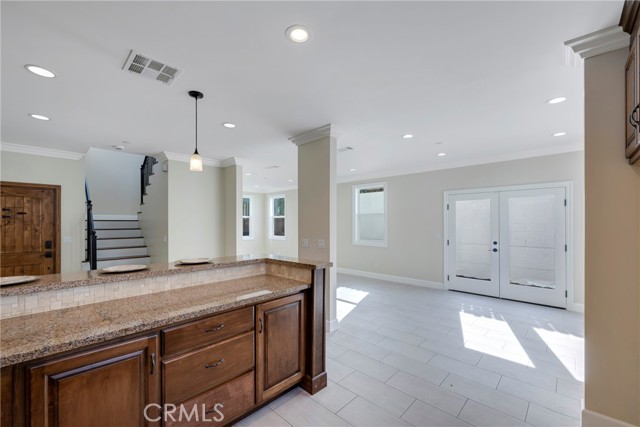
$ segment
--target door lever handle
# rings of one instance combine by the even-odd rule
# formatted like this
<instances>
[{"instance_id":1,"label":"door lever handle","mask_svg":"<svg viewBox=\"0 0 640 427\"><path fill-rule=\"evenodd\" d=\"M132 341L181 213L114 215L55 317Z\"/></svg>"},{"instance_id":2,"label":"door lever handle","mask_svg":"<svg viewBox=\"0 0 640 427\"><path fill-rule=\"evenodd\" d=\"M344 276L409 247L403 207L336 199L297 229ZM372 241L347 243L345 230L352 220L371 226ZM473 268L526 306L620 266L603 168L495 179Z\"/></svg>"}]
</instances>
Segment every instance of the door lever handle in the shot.
<instances>
[{"instance_id":1,"label":"door lever handle","mask_svg":"<svg viewBox=\"0 0 640 427\"><path fill-rule=\"evenodd\" d=\"M492 248L494 249L490 249L487 251L492 252L498 252L498 249L496 248Z\"/></svg>"}]
</instances>

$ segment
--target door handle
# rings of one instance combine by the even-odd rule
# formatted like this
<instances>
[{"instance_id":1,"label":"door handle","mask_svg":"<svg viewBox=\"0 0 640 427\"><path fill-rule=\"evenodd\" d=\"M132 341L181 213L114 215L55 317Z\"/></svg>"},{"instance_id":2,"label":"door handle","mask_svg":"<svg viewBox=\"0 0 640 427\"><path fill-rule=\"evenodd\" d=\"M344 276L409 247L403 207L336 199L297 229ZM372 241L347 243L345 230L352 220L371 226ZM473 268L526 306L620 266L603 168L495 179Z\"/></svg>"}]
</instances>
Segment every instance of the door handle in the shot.
<instances>
[{"instance_id":1,"label":"door handle","mask_svg":"<svg viewBox=\"0 0 640 427\"><path fill-rule=\"evenodd\" d=\"M46 253L45 251L44 257L47 258L52 258L53 256L53 255L51 251L47 251Z\"/></svg>"},{"instance_id":2,"label":"door handle","mask_svg":"<svg viewBox=\"0 0 640 427\"><path fill-rule=\"evenodd\" d=\"M490 249L487 251L492 252L498 252L498 249L496 248L492 248L494 249Z\"/></svg>"}]
</instances>

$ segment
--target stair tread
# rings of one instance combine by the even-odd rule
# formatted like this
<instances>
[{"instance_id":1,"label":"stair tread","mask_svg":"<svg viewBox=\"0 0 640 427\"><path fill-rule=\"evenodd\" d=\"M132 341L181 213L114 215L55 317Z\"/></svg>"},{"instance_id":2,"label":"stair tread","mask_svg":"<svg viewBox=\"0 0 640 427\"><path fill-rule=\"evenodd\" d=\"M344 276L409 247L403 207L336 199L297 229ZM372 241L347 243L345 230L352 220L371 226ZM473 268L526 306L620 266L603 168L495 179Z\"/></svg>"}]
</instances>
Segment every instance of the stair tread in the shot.
<instances>
[{"instance_id":1,"label":"stair tread","mask_svg":"<svg viewBox=\"0 0 640 427\"><path fill-rule=\"evenodd\" d=\"M143 239L142 235L137 237L133 236L135 237L97 237L97 240L113 240L130 239Z\"/></svg>"},{"instance_id":2,"label":"stair tread","mask_svg":"<svg viewBox=\"0 0 640 427\"><path fill-rule=\"evenodd\" d=\"M113 247L97 248L97 250L107 250L128 249L132 249L145 248L148 246L143 245L141 246L129 246Z\"/></svg>"},{"instance_id":3,"label":"stair tread","mask_svg":"<svg viewBox=\"0 0 640 427\"><path fill-rule=\"evenodd\" d=\"M97 258L97 262L104 261L120 260L127 259L129 259L150 258L150 256L148 255L133 255L129 256L116 257L102 258Z\"/></svg>"}]
</instances>

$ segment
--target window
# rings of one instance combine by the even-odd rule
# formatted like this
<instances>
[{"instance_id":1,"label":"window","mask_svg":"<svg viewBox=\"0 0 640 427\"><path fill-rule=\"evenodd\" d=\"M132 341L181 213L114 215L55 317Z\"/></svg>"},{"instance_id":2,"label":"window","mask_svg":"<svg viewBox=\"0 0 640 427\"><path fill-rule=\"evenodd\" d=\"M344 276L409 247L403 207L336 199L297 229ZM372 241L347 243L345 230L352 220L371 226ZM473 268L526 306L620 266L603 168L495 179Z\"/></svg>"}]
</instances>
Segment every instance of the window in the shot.
<instances>
[{"instance_id":1,"label":"window","mask_svg":"<svg viewBox=\"0 0 640 427\"><path fill-rule=\"evenodd\" d=\"M353 210L354 214L353 221L354 228L353 245L379 246L386 247L387 243L386 197L386 183L377 183L373 184L369 184L354 186Z\"/></svg>"},{"instance_id":2,"label":"window","mask_svg":"<svg viewBox=\"0 0 640 427\"><path fill-rule=\"evenodd\" d=\"M270 238L284 240L285 238L285 198L282 194L282 196L274 196L270 198Z\"/></svg>"},{"instance_id":3,"label":"window","mask_svg":"<svg viewBox=\"0 0 640 427\"><path fill-rule=\"evenodd\" d=\"M242 235L243 239L248 240L253 239L253 224L251 212L252 198L249 196L244 196L242 200Z\"/></svg>"}]
</instances>

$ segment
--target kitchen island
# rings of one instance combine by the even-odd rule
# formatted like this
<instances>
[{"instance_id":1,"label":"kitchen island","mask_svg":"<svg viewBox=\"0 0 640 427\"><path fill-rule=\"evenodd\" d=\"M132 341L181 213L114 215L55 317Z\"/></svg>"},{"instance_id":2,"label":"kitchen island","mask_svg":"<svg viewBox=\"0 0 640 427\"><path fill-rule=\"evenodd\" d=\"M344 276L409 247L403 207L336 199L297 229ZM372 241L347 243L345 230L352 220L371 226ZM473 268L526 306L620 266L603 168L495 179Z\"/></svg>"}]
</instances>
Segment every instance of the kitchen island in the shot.
<instances>
[{"instance_id":1,"label":"kitchen island","mask_svg":"<svg viewBox=\"0 0 640 427\"><path fill-rule=\"evenodd\" d=\"M179 266L173 264L155 265L144 271L115 275L92 272L42 276L36 282L0 290L2 313L0 343L2 426L129 425L226 425L253 411L298 384L312 395L326 386L325 357L325 271L330 265L326 263L270 256L241 256L217 259L208 264Z\"/></svg>"}]
</instances>

